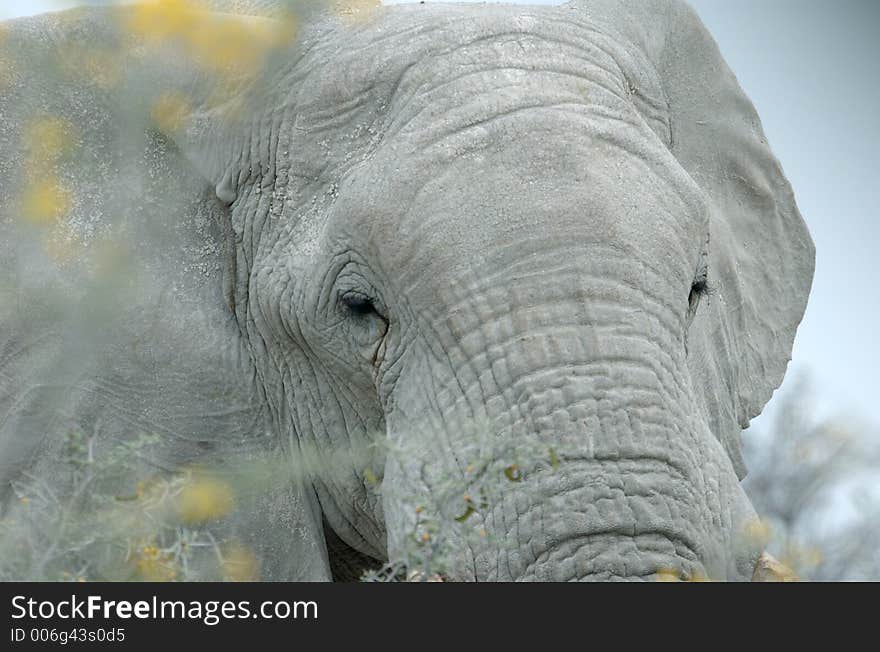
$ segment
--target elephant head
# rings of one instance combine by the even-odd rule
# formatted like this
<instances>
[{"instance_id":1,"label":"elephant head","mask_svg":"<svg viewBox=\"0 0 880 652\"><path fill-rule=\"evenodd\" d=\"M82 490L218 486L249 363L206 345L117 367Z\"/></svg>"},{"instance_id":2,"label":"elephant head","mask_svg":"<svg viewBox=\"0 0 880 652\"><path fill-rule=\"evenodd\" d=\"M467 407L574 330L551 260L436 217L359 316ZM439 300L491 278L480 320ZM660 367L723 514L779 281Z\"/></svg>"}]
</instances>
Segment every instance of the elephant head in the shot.
<instances>
[{"instance_id":1,"label":"elephant head","mask_svg":"<svg viewBox=\"0 0 880 652\"><path fill-rule=\"evenodd\" d=\"M460 516L461 526L446 534L444 572L452 580L642 579L665 571L722 579L749 579L762 548L740 535L755 515L741 487L740 431L759 413L783 377L813 275L814 248L781 168L768 147L754 110L694 12L678 0L586 0L559 7L420 5L379 8L357 20L322 14L266 56L258 80L219 79L180 57L135 55L119 88L83 93L72 79L38 98L83 125L85 149L95 157L76 215L105 214L112 195L132 233L149 235L133 255L150 280L111 320L113 334L94 346L96 363L73 375L55 412L34 408L45 374L74 344L31 340L3 365L24 389L4 394L4 468L38 458L51 444L30 438L27 445L7 443L56 421L59 410L113 437L133 421L174 441L174 460L259 448L289 459L314 458L325 472L256 500L245 526L272 577L324 578L379 561L409 559L414 536L428 542L433 532L418 529L444 486L462 486L438 511ZM182 124L156 124L148 136L150 166L100 165L101 151L134 158L112 138L127 111L168 97L169 89L188 100ZM80 38L117 20L97 9L68 19L23 20L8 36L50 52L62 33ZM472 497L474 462L485 451L500 451L507 481L485 501ZM17 117L4 127L4 142L19 138L26 89L13 85L2 110ZM217 17L261 29L283 20L270 3L250 3L252 17ZM158 223L143 227L142 202Z\"/></svg>"}]
</instances>

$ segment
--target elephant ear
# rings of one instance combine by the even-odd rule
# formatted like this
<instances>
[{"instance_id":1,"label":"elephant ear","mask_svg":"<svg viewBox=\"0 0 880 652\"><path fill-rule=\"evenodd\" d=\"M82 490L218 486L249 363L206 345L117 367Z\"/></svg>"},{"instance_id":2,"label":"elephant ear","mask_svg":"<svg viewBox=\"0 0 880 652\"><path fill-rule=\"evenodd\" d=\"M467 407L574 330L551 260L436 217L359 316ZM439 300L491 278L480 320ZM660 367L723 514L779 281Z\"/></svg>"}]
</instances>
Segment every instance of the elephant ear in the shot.
<instances>
[{"instance_id":1,"label":"elephant ear","mask_svg":"<svg viewBox=\"0 0 880 652\"><path fill-rule=\"evenodd\" d=\"M618 38L631 55L627 60L644 60L648 72L628 70L635 96L656 95L667 108L668 130L660 134L678 162L704 192L710 207L709 283L713 291L701 305L688 333L689 363L695 385L712 428L725 447L740 477L746 475L740 448L740 432L760 412L782 380L789 360L797 327L804 313L814 270L814 245L797 208L792 190L765 137L757 113L719 52L718 46L692 9L678 0L639 0L624 3L607 0L585 0L571 5Z\"/></svg>"},{"instance_id":2,"label":"elephant ear","mask_svg":"<svg viewBox=\"0 0 880 652\"><path fill-rule=\"evenodd\" d=\"M177 54L235 55L236 43L185 42L166 48L150 30L163 28L135 10L86 9L16 20L0 25L0 349L0 492L8 518L19 507L11 499L26 476L58 493L72 477L68 463L70 436L85 437L90 461L120 448L135 451L129 476L120 477L108 496L132 494L135 479L195 466L236 470L233 461L256 462L274 454L278 444L250 353L230 306L240 279L228 206L216 197L217 175L231 168L232 142L241 142L242 120L228 119L231 99L242 80L207 70ZM215 494L221 504L206 527L217 540L235 540L255 553L262 566L261 578L329 579L320 515L312 488L298 482L278 483L267 489L238 481L231 472L223 482L234 487L234 499ZM211 25L233 37L233 17L226 16ZM23 570L25 579L36 579L33 568ZM137 450L144 436L154 443ZM261 19L243 19L246 27Z\"/></svg>"}]
</instances>

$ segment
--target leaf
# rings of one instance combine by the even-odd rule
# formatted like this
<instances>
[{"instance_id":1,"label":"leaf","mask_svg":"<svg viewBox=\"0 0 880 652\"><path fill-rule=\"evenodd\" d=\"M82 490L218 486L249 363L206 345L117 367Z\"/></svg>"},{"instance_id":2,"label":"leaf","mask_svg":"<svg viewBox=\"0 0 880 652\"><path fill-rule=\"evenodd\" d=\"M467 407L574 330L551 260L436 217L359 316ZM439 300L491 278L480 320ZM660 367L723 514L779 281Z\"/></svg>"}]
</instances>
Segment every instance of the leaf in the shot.
<instances>
[{"instance_id":1,"label":"leaf","mask_svg":"<svg viewBox=\"0 0 880 652\"><path fill-rule=\"evenodd\" d=\"M467 520L476 510L474 508L472 504L468 503L467 509L461 516L455 517L455 521L459 522L463 522Z\"/></svg>"},{"instance_id":2,"label":"leaf","mask_svg":"<svg viewBox=\"0 0 880 652\"><path fill-rule=\"evenodd\" d=\"M504 474L510 482L520 482L522 479L522 474L517 464L513 464L508 467L504 470Z\"/></svg>"}]
</instances>

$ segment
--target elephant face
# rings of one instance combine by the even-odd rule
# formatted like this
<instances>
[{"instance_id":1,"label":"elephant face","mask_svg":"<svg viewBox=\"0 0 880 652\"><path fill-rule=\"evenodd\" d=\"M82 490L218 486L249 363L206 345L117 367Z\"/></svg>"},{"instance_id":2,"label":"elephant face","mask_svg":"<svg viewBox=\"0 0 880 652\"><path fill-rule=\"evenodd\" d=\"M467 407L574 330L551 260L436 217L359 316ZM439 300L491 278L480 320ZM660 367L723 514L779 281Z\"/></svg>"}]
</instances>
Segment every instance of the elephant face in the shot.
<instances>
[{"instance_id":1,"label":"elephant face","mask_svg":"<svg viewBox=\"0 0 880 652\"><path fill-rule=\"evenodd\" d=\"M357 465L315 482L325 519L346 543L372 556L399 558L418 529L415 514L448 476L466 478L467 457L483 428L497 442L535 441L556 456L554 468L532 467L493 504L477 509L471 523L489 534L484 544L461 541L448 573L459 579L648 578L664 568L681 569L687 576L748 577L759 549L741 543L740 531L753 514L737 478L738 402L730 387L705 386L711 374L747 375L740 363L712 350L719 329L733 341L750 336L724 321L727 297L700 298L718 283L713 257L723 266L736 239L713 188L701 186L676 154L674 107L650 53L638 52L598 16L596 24L577 14L511 8L416 8L389 14L349 34L343 50L335 33L297 64L305 72L294 106L278 118L277 142L268 148L270 174L235 192L234 218L253 241L245 320L278 419L300 442L326 452L381 432L395 452L369 461L385 473L380 489L370 485ZM772 245L805 250L797 256L811 262L808 236L802 231L796 240ZM711 139L712 125L693 139Z\"/></svg>"},{"instance_id":2,"label":"elephant face","mask_svg":"<svg viewBox=\"0 0 880 652\"><path fill-rule=\"evenodd\" d=\"M781 380L812 277L813 246L751 106L699 22L683 4L666 0L624 3L605 0L556 8L485 6L413 6L382 10L367 23L316 22L289 51L275 58L243 120L220 122L203 110L198 126L171 135L222 204L231 242L227 302L271 431L291 458L314 455L321 469L311 483L328 537L374 559L406 559L424 513L451 477L467 492L476 486L470 470L483 448L502 450L518 463L489 501L462 500L437 508L468 512L446 541L448 578L471 580L640 579L670 568L687 576L749 578L761 548L740 535L754 513L740 486L739 434Z\"/></svg>"}]
</instances>

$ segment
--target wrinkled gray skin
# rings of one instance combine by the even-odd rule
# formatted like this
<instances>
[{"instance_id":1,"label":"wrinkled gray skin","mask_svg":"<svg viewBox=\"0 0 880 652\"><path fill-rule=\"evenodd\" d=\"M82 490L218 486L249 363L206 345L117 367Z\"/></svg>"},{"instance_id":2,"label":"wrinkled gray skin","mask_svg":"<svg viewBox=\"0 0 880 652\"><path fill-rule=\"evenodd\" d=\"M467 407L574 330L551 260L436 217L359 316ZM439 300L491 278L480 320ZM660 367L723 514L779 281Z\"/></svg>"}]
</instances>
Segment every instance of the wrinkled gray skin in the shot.
<instances>
[{"instance_id":1,"label":"wrinkled gray skin","mask_svg":"<svg viewBox=\"0 0 880 652\"><path fill-rule=\"evenodd\" d=\"M756 114L694 12L677 0L586 0L561 7L414 4L383 9L363 24L319 19L275 61L261 96L238 121L215 120L206 108L184 135L150 133L145 142L119 146L124 112L150 103L140 90L104 91L20 77L2 93L2 261L8 274L0 361L0 472L6 484L25 468L49 471L59 435L70 423L109 439L157 431L167 443L160 467L268 451L292 458L311 446L326 455L380 433L397 446L421 436L425 455L371 460L383 480L377 488L364 480L363 464L259 496L230 527L260 552L265 579L339 579L399 554L411 531L413 497L431 490L420 479L458 468L471 423L488 424L499 440L534 436L558 452L559 468L536 470L473 520L491 532L484 545L461 545L452 580L643 579L670 567L721 579L749 579L761 545L739 545L739 529L755 515L741 487L740 433L780 384L812 281L814 249L779 165L769 150ZM35 271L9 217L19 176L21 125L39 112L60 112L82 129L78 196L70 223L92 229L116 210L136 237L129 261L150 282L120 293L99 327L87 319L89 295L69 274ZM64 38L96 43L108 26L105 11L91 10L65 18L45 16L8 23L7 38L19 50L50 54ZM164 63L126 72L208 97L197 76ZM75 317L56 318L32 298L31 285L62 287ZM701 299L698 291L705 277L714 291ZM144 176L131 162L147 160L150 174Z\"/></svg>"}]
</instances>

